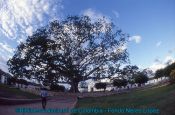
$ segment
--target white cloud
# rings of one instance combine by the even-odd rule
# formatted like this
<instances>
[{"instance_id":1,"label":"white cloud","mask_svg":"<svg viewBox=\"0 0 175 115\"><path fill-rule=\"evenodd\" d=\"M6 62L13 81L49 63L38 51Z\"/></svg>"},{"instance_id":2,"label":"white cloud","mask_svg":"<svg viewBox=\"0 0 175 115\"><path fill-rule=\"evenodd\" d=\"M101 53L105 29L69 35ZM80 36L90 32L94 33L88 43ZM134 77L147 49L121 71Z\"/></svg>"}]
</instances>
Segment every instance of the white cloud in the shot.
<instances>
[{"instance_id":1,"label":"white cloud","mask_svg":"<svg viewBox=\"0 0 175 115\"><path fill-rule=\"evenodd\" d=\"M173 57L169 55L165 57L164 62L167 66L168 65L174 62L175 61L175 57L174 59Z\"/></svg>"},{"instance_id":2,"label":"white cloud","mask_svg":"<svg viewBox=\"0 0 175 115\"><path fill-rule=\"evenodd\" d=\"M169 55L165 57L163 61L159 60L161 59L156 59L155 61L149 68L155 72L156 70L166 67L168 65L173 63L174 61L175 63L175 57L173 57Z\"/></svg>"},{"instance_id":3,"label":"white cloud","mask_svg":"<svg viewBox=\"0 0 175 115\"><path fill-rule=\"evenodd\" d=\"M129 37L129 41L135 41L136 43L140 43L142 38L141 37L140 35L137 35Z\"/></svg>"},{"instance_id":4,"label":"white cloud","mask_svg":"<svg viewBox=\"0 0 175 115\"><path fill-rule=\"evenodd\" d=\"M0 22L0 30L8 39L12 39L13 40L19 38L21 38L20 35L25 34L31 34L31 28L38 28L38 26L42 26L48 23L50 18L51 20L59 15L60 15L60 11L63 7L61 4L62 1L60 0L0 0ZM47 19L43 19L45 18L46 15L47 17Z\"/></svg>"},{"instance_id":5,"label":"white cloud","mask_svg":"<svg viewBox=\"0 0 175 115\"><path fill-rule=\"evenodd\" d=\"M51 20L56 19L61 19L62 15L61 10L64 8L62 4L62 0L0 0L0 35L5 41L2 42L1 38L0 41L0 64L1 68L7 68L6 63L6 62L13 53L14 49L13 47L8 44L13 44L14 48L15 46L16 48L15 43L16 45L25 40L28 36L32 35L32 32L36 30L36 29L49 23ZM9 42L13 42L14 43L9 43Z\"/></svg>"},{"instance_id":6,"label":"white cloud","mask_svg":"<svg viewBox=\"0 0 175 115\"><path fill-rule=\"evenodd\" d=\"M112 11L116 18L119 18L119 13L116 11L114 10Z\"/></svg>"},{"instance_id":7,"label":"white cloud","mask_svg":"<svg viewBox=\"0 0 175 115\"><path fill-rule=\"evenodd\" d=\"M2 43L0 41L0 51L2 52L6 52L13 53L14 49L15 48L11 48L10 45L9 46L6 42Z\"/></svg>"},{"instance_id":8,"label":"white cloud","mask_svg":"<svg viewBox=\"0 0 175 115\"><path fill-rule=\"evenodd\" d=\"M31 36L33 32L33 28L34 27L30 26L26 28L26 31L27 35Z\"/></svg>"},{"instance_id":9,"label":"white cloud","mask_svg":"<svg viewBox=\"0 0 175 115\"><path fill-rule=\"evenodd\" d=\"M153 61L156 63L162 63L160 59L161 58L157 58Z\"/></svg>"},{"instance_id":10,"label":"white cloud","mask_svg":"<svg viewBox=\"0 0 175 115\"><path fill-rule=\"evenodd\" d=\"M101 30L103 32L107 31L106 30L106 27L110 25L106 24L107 23L111 23L111 21L109 17L103 14L102 13L90 8L88 9L87 9L80 13L83 14L81 15L88 16L90 18L92 22L94 22L100 20L106 22L101 24L103 24Z\"/></svg>"},{"instance_id":11,"label":"white cloud","mask_svg":"<svg viewBox=\"0 0 175 115\"><path fill-rule=\"evenodd\" d=\"M0 69L1 69L6 72L8 72L8 68L7 64L6 64L8 59L12 57L9 55L5 55L5 54L0 52Z\"/></svg>"},{"instance_id":12,"label":"white cloud","mask_svg":"<svg viewBox=\"0 0 175 115\"><path fill-rule=\"evenodd\" d=\"M8 66L5 64L0 62L0 69L4 71L4 72L8 72Z\"/></svg>"},{"instance_id":13,"label":"white cloud","mask_svg":"<svg viewBox=\"0 0 175 115\"><path fill-rule=\"evenodd\" d=\"M17 43L20 44L20 43L25 41L23 40L25 39L21 38L17 40Z\"/></svg>"},{"instance_id":14,"label":"white cloud","mask_svg":"<svg viewBox=\"0 0 175 115\"><path fill-rule=\"evenodd\" d=\"M5 56L1 54L0 58L0 62L3 63L5 63L7 61L7 57L5 57Z\"/></svg>"},{"instance_id":15,"label":"white cloud","mask_svg":"<svg viewBox=\"0 0 175 115\"><path fill-rule=\"evenodd\" d=\"M154 72L159 69L163 68L167 65L163 64L159 63L160 64L156 63L153 63L149 68Z\"/></svg>"},{"instance_id":16,"label":"white cloud","mask_svg":"<svg viewBox=\"0 0 175 115\"><path fill-rule=\"evenodd\" d=\"M83 15L88 16L93 20L91 21L97 21L99 19L104 19L105 16L105 21L110 22L111 22L108 16L106 16L103 14L93 9L90 8L85 10L82 12Z\"/></svg>"},{"instance_id":17,"label":"white cloud","mask_svg":"<svg viewBox=\"0 0 175 115\"><path fill-rule=\"evenodd\" d=\"M156 47L159 47L162 43L162 41L160 41L156 43Z\"/></svg>"},{"instance_id":18,"label":"white cloud","mask_svg":"<svg viewBox=\"0 0 175 115\"><path fill-rule=\"evenodd\" d=\"M170 55L175 54L175 48L173 48L169 50L168 53Z\"/></svg>"}]
</instances>

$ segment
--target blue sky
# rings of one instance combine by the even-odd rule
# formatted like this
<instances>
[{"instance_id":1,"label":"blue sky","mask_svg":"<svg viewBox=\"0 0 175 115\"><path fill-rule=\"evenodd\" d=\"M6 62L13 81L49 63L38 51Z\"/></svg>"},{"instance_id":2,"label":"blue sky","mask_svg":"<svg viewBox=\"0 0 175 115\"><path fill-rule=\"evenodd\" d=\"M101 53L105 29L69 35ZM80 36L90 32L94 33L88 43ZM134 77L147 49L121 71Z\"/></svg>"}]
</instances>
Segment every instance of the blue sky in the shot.
<instances>
[{"instance_id":1,"label":"blue sky","mask_svg":"<svg viewBox=\"0 0 175 115\"><path fill-rule=\"evenodd\" d=\"M27 35L31 35L33 31L42 26L46 25L50 21L56 19L60 20L65 18L68 15L86 15L90 16L94 20L106 16L109 20L113 22L125 32L130 34L129 42L125 45L129 52L131 64L136 65L142 68L150 68L154 70L165 66L167 62L171 62L175 61L175 0L107 0L44 0L0 0L0 68L7 71L6 61L12 56L14 51L17 46L21 41L25 41Z\"/></svg>"}]
</instances>

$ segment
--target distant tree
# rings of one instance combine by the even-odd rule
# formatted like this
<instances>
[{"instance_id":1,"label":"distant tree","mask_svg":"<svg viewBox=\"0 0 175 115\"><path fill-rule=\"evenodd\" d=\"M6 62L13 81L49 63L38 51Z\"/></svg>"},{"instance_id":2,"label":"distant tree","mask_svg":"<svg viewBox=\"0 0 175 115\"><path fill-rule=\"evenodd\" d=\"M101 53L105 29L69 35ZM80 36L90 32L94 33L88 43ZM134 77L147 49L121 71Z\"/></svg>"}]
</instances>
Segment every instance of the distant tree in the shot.
<instances>
[{"instance_id":1,"label":"distant tree","mask_svg":"<svg viewBox=\"0 0 175 115\"><path fill-rule=\"evenodd\" d=\"M22 78L25 77L29 79L35 79L41 83L44 81L50 82L46 84L56 83L62 81L66 82L71 85L71 92L78 92L78 82L93 78L100 78L111 77L117 71L120 64L128 62L128 55L127 50L122 48L126 43L126 38L128 38L128 35L124 33L119 29L115 28L114 24L105 20L106 19L100 19L94 22L89 17L85 16L71 16L62 21L55 21L51 22L48 26L38 29L33 35L28 37L25 43L21 43L17 48L13 57L8 61L9 71L14 75Z\"/></svg>"},{"instance_id":2,"label":"distant tree","mask_svg":"<svg viewBox=\"0 0 175 115\"><path fill-rule=\"evenodd\" d=\"M169 65L164 68L164 74L166 77L170 77L170 75L171 71L175 69L175 62Z\"/></svg>"},{"instance_id":3,"label":"distant tree","mask_svg":"<svg viewBox=\"0 0 175 115\"><path fill-rule=\"evenodd\" d=\"M149 78L155 75L154 74L154 73L151 69L147 68L142 71L142 72L148 76Z\"/></svg>"},{"instance_id":4,"label":"distant tree","mask_svg":"<svg viewBox=\"0 0 175 115\"><path fill-rule=\"evenodd\" d=\"M120 88L120 87L124 86L124 88L127 84L128 83L126 79L114 79L113 82L113 86L116 86Z\"/></svg>"},{"instance_id":5,"label":"distant tree","mask_svg":"<svg viewBox=\"0 0 175 115\"><path fill-rule=\"evenodd\" d=\"M122 77L123 75L127 77L128 80L132 80L133 75L137 73L139 70L139 68L135 65L128 65L124 67L122 71Z\"/></svg>"},{"instance_id":6,"label":"distant tree","mask_svg":"<svg viewBox=\"0 0 175 115\"><path fill-rule=\"evenodd\" d=\"M170 75L170 79L174 82L175 80L175 69L171 71Z\"/></svg>"},{"instance_id":7,"label":"distant tree","mask_svg":"<svg viewBox=\"0 0 175 115\"><path fill-rule=\"evenodd\" d=\"M96 89L104 89L104 91L105 91L107 84L105 83L99 82L101 83L96 83L95 86Z\"/></svg>"},{"instance_id":8,"label":"distant tree","mask_svg":"<svg viewBox=\"0 0 175 115\"><path fill-rule=\"evenodd\" d=\"M148 80L148 76L142 72L140 72L134 75L135 84L136 83L138 83L139 86L142 84L147 82Z\"/></svg>"},{"instance_id":9,"label":"distant tree","mask_svg":"<svg viewBox=\"0 0 175 115\"><path fill-rule=\"evenodd\" d=\"M157 70L155 74L155 78L168 77L170 77L170 80L172 76L170 75L173 70L175 70L175 62L171 64L170 64L164 68Z\"/></svg>"},{"instance_id":10,"label":"distant tree","mask_svg":"<svg viewBox=\"0 0 175 115\"><path fill-rule=\"evenodd\" d=\"M157 79L162 77L166 74L164 74L164 69L158 69L155 73L155 77L153 77Z\"/></svg>"}]
</instances>

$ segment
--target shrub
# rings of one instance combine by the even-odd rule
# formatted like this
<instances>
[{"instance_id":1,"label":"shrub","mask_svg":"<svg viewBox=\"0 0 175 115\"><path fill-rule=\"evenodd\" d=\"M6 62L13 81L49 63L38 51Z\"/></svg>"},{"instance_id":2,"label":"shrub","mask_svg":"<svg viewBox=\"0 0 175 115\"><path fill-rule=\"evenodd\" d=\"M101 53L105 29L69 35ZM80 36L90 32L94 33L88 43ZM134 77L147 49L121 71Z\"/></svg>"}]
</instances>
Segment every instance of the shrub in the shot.
<instances>
[{"instance_id":1,"label":"shrub","mask_svg":"<svg viewBox=\"0 0 175 115\"><path fill-rule=\"evenodd\" d=\"M50 90L54 91L63 92L65 91L65 87L61 85L53 84L51 84L50 89Z\"/></svg>"},{"instance_id":2,"label":"shrub","mask_svg":"<svg viewBox=\"0 0 175 115\"><path fill-rule=\"evenodd\" d=\"M104 91L105 91L107 84L105 83L96 83L95 86L96 89L104 89Z\"/></svg>"},{"instance_id":3,"label":"shrub","mask_svg":"<svg viewBox=\"0 0 175 115\"><path fill-rule=\"evenodd\" d=\"M124 88L127 84L128 83L126 79L115 79L113 82L113 86L115 86L119 87L124 86Z\"/></svg>"}]
</instances>

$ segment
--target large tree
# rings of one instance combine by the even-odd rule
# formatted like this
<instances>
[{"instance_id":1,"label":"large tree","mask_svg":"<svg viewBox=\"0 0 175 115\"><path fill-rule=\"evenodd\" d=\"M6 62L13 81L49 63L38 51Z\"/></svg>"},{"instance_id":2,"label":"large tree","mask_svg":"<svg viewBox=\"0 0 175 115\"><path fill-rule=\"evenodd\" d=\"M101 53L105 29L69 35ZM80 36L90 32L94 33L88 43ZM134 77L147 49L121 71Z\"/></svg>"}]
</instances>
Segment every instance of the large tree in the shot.
<instances>
[{"instance_id":1,"label":"large tree","mask_svg":"<svg viewBox=\"0 0 175 115\"><path fill-rule=\"evenodd\" d=\"M45 27L38 29L33 35L28 37L25 43L21 43L18 47L14 55L8 62L10 72L16 76L21 77L26 77L29 79L35 79L42 83L45 82L49 84L54 83L58 83L59 80L69 83L72 91L77 92L78 90L78 83L85 80L95 78L109 77L116 73L118 69L120 64L128 61L128 54L126 49L124 48L126 43L126 39L128 35L123 33L120 29L116 28L113 23L110 22L105 19L100 19L96 21L92 21L89 17L85 16L68 16L65 20L61 21L54 21Z\"/></svg>"},{"instance_id":2,"label":"large tree","mask_svg":"<svg viewBox=\"0 0 175 115\"><path fill-rule=\"evenodd\" d=\"M149 78L154 76L154 73L151 69L147 68L145 70L144 68L142 72L148 76Z\"/></svg>"}]
</instances>

